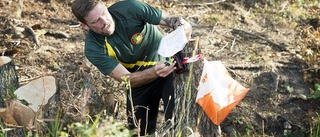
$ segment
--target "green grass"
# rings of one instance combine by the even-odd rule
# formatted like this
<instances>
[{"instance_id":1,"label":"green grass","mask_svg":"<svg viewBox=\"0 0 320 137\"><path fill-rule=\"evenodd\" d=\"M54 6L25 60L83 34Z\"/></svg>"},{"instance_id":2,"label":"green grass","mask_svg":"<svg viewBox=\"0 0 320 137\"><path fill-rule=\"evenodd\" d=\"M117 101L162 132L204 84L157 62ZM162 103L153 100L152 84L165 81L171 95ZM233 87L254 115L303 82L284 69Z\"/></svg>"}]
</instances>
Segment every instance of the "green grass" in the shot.
<instances>
[{"instance_id":1,"label":"green grass","mask_svg":"<svg viewBox=\"0 0 320 137\"><path fill-rule=\"evenodd\" d=\"M317 114L317 118L316 116L315 120L312 121L311 129L310 133L311 131L310 135L311 133L310 137L318 137L320 134L320 115Z\"/></svg>"}]
</instances>

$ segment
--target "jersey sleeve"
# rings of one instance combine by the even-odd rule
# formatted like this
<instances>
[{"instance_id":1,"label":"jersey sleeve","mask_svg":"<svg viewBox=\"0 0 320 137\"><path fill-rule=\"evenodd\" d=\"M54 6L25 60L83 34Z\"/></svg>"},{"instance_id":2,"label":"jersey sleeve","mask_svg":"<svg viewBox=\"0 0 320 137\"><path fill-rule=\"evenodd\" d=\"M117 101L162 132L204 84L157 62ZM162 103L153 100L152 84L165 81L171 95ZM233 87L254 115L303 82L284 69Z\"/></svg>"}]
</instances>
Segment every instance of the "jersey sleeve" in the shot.
<instances>
[{"instance_id":1,"label":"jersey sleeve","mask_svg":"<svg viewBox=\"0 0 320 137\"><path fill-rule=\"evenodd\" d=\"M144 20L144 21L149 23L152 24L159 25L160 23L161 18L162 14L162 11L151 6L145 3L141 2L140 1L141 5L140 4L141 8L140 8L138 13L137 14L139 15L137 15L139 19Z\"/></svg>"},{"instance_id":2,"label":"jersey sleeve","mask_svg":"<svg viewBox=\"0 0 320 137\"><path fill-rule=\"evenodd\" d=\"M159 25L162 15L162 11L148 4L143 2L131 0L133 1L132 7L131 5L132 13L133 11L138 19L144 21L142 22L147 22L151 24L158 25Z\"/></svg>"},{"instance_id":3,"label":"jersey sleeve","mask_svg":"<svg viewBox=\"0 0 320 137\"><path fill-rule=\"evenodd\" d=\"M106 48L103 43L100 43L90 37L90 35L88 35L86 39L85 46L85 50L84 50L86 58L96 67L97 67L99 71L105 75L109 75L115 68L119 63L118 61L111 57L106 54L108 53L105 53L106 49L104 48Z\"/></svg>"},{"instance_id":4,"label":"jersey sleeve","mask_svg":"<svg viewBox=\"0 0 320 137\"><path fill-rule=\"evenodd\" d=\"M136 0L125 0L117 2L116 3L112 5L108 8L110 12L111 13L119 18L119 20L123 21L124 20L129 21L133 21L133 22L137 21L150 24L159 25L162 15L162 11L144 2L143 2Z\"/></svg>"}]
</instances>

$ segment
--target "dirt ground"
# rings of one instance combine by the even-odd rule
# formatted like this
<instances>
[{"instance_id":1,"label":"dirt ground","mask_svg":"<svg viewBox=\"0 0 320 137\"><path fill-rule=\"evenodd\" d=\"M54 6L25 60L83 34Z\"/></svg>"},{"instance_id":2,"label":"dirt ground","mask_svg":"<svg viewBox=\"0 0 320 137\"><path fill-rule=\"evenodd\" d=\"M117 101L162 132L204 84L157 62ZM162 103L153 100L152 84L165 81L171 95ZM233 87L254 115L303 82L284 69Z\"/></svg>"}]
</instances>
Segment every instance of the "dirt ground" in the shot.
<instances>
[{"instance_id":1,"label":"dirt ground","mask_svg":"<svg viewBox=\"0 0 320 137\"><path fill-rule=\"evenodd\" d=\"M283 136L288 134L305 136L309 132L312 119L320 112L319 101L307 98L314 85L303 81L302 64L296 57L301 50L297 43L300 39L301 27L313 27L308 21L298 19L302 13L319 15L319 7L314 7L313 13L300 9L294 12L288 12L293 1L284 1L279 5L270 5L269 1L264 2L251 0L247 1L205 1L201 0L189 1L157 1L143 0L174 15L183 17L193 25L193 32L192 37L199 37L202 54L208 60L221 60L234 78L244 86L250 88L250 92L246 96L230 114L222 126L236 129L239 133L254 133L259 136L263 134L270 136ZM123 100L124 94L123 90L118 88L119 84L98 72L85 58L83 53L84 33L77 21L73 16L70 10L71 0L1 0L0 5L0 50L1 54L9 56L14 60L19 77L20 84L23 85L34 79L42 76L51 75L55 76L59 84L60 98L65 107L75 105L73 98L80 94L82 81L87 78L99 93L113 93L117 101ZM116 116L120 119L125 117L122 111ZM123 101L119 106L124 106Z\"/></svg>"}]
</instances>

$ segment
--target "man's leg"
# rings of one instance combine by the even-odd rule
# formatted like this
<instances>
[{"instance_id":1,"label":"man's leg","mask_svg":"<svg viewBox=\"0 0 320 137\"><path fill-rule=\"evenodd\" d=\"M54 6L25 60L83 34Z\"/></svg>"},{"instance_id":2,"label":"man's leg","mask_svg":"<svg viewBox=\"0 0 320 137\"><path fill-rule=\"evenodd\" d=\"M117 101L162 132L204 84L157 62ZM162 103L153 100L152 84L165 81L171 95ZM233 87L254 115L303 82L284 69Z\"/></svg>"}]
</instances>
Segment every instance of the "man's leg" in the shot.
<instances>
[{"instance_id":1,"label":"man's leg","mask_svg":"<svg viewBox=\"0 0 320 137\"><path fill-rule=\"evenodd\" d=\"M174 86L173 82L174 79L173 74L168 75L170 76L165 77L167 78L163 81L162 90L162 99L164 103L165 119L165 120L172 119L174 111L175 103Z\"/></svg>"},{"instance_id":2,"label":"man's leg","mask_svg":"<svg viewBox=\"0 0 320 137\"><path fill-rule=\"evenodd\" d=\"M161 98L163 98L164 106L166 112L165 115L165 120L171 119L173 115L174 103L174 95L173 74L171 74L164 78L160 78L153 82L152 91L148 91L152 93L151 97L150 97L148 105L149 105L148 118L147 116L148 122L148 133L154 133L156 129L158 113L159 111L159 103Z\"/></svg>"},{"instance_id":3,"label":"man's leg","mask_svg":"<svg viewBox=\"0 0 320 137\"><path fill-rule=\"evenodd\" d=\"M134 108L134 110L130 109L132 108L131 103L131 98L128 97L129 93L127 93L127 112L129 127L130 129L134 129L137 128L134 124L134 120L136 120L136 124L141 125L139 126L140 130L140 135L145 135L145 133L149 134L149 135L154 133L156 129L157 116L158 112L160 97L158 94L159 84L162 78L160 78L148 84L140 87L134 88L132 88L132 100ZM136 113L135 114L135 117L133 117L132 112Z\"/></svg>"}]
</instances>

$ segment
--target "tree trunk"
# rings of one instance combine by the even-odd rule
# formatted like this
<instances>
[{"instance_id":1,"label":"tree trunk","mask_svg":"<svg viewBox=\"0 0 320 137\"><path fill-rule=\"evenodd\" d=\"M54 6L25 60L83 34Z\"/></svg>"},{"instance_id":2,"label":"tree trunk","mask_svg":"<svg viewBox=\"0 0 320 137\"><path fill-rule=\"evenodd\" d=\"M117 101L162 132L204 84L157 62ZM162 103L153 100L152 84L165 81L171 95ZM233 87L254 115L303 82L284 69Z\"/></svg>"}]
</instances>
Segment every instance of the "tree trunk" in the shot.
<instances>
[{"instance_id":1,"label":"tree trunk","mask_svg":"<svg viewBox=\"0 0 320 137\"><path fill-rule=\"evenodd\" d=\"M2 108L6 107L5 104L4 100L2 97L7 95L7 92L13 88L13 90L12 92L19 87L19 85L18 76L16 72L14 63L11 58L4 56L0 56L0 107Z\"/></svg>"},{"instance_id":2,"label":"tree trunk","mask_svg":"<svg viewBox=\"0 0 320 137\"><path fill-rule=\"evenodd\" d=\"M200 78L202 73L203 67L202 61L198 61L187 65L187 71L181 74L175 74L175 78L176 100L176 123L177 127L176 128L177 132L182 132L182 136L186 136L190 134L187 130L187 128L191 128L195 132L200 132L204 137L209 136L211 137L217 135L217 126L214 125L204 112L202 108L196 103L196 98L198 90L197 90L199 83ZM199 40L197 37L196 40L188 43L183 50L182 53L184 57L191 57L195 55L200 54Z\"/></svg>"}]
</instances>

